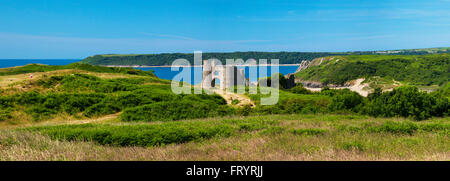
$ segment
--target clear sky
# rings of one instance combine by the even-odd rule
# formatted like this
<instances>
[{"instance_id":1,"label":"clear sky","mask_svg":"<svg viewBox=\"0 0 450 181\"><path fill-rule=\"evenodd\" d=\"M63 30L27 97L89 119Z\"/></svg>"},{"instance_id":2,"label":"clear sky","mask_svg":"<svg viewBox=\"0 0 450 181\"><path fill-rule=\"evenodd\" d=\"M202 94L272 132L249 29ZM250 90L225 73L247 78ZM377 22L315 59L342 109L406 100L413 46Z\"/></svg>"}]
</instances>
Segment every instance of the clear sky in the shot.
<instances>
[{"instance_id":1,"label":"clear sky","mask_svg":"<svg viewBox=\"0 0 450 181\"><path fill-rule=\"evenodd\" d=\"M165 0L161 1L117 0L0 0L0 58L83 58L94 54L121 53L192 52L196 50L207 52L252 51L347 51L422 48L450 46L450 0L406 0L388 1L384 0L362 1L347 0L275 1L256 0L252 1L236 0L216 1L212 0L198 1Z\"/></svg>"}]
</instances>

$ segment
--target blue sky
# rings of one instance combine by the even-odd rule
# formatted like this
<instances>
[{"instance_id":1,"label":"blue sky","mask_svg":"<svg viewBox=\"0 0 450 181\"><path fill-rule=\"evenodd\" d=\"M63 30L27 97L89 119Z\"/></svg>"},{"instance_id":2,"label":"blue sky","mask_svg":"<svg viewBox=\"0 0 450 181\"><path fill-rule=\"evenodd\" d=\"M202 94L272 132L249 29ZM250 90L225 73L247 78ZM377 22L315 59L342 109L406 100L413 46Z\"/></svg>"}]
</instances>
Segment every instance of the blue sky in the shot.
<instances>
[{"instance_id":1,"label":"blue sky","mask_svg":"<svg viewBox=\"0 0 450 181\"><path fill-rule=\"evenodd\" d=\"M0 0L0 58L83 58L94 54L117 53L150 53L173 52L192 52L196 50L207 52L253 51L346 51L421 48L450 46L450 0L425 0L421 1L409 0L387 1L383 0L369 1L342 0L338 1L317 0L305 1L266 1L262 0L246 1L229 0L225 1L180 1L166 0L162 1L110 0Z\"/></svg>"}]
</instances>

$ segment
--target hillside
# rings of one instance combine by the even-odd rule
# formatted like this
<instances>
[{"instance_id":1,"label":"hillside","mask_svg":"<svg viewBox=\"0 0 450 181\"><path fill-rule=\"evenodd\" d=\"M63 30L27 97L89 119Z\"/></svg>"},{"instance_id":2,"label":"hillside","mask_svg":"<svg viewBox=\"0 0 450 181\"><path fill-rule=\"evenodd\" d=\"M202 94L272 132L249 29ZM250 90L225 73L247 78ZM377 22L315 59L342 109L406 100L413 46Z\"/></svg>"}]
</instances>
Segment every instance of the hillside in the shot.
<instances>
[{"instance_id":1,"label":"hillside","mask_svg":"<svg viewBox=\"0 0 450 181\"><path fill-rule=\"evenodd\" d=\"M121 116L123 120L173 120L189 118L205 117L228 113L231 108L227 108L225 100L217 95L177 95L171 92L170 81L157 78L153 73L129 68L122 68L104 67L77 63L64 66L50 66L33 64L19 67L0 69L0 124L11 125L23 124L44 121L70 119L90 119L123 112ZM144 116L149 113L153 116Z\"/></svg>"},{"instance_id":2,"label":"hillside","mask_svg":"<svg viewBox=\"0 0 450 181\"><path fill-rule=\"evenodd\" d=\"M384 55L382 54L397 55L417 55L450 52L450 48L428 48L424 49L408 49L400 50L378 51L366 51L344 52L241 52L219 53L203 53L202 59L216 58L223 61L227 59L236 59L240 58L244 60L252 58L257 60L262 59L279 59L279 64L297 64L304 60L312 60L320 57L342 55L370 55L377 54ZM161 54L108 54L91 56L86 58L81 62L96 65L144 65L149 66L170 65L175 59L182 58L188 60L193 65L193 53L163 53Z\"/></svg>"},{"instance_id":3,"label":"hillside","mask_svg":"<svg viewBox=\"0 0 450 181\"><path fill-rule=\"evenodd\" d=\"M343 85L349 81L364 77L367 81L376 79L387 84L406 84L422 86L441 86L446 84L450 79L450 54L430 54L428 55L358 55L336 56L332 56L317 58L310 62L307 68L295 74L296 78L302 81L314 81L326 85L334 84L335 85Z\"/></svg>"},{"instance_id":4,"label":"hillside","mask_svg":"<svg viewBox=\"0 0 450 181\"><path fill-rule=\"evenodd\" d=\"M13 75L30 73L41 72L46 72L60 70L65 70L69 69L78 70L82 70L91 72L106 73L112 73L127 74L134 75L151 76L156 77L151 71L144 71L131 68L120 68L108 67L96 66L88 64L78 63L73 63L66 65L51 65L35 64L31 64L23 66L14 67L8 68L0 68L0 76Z\"/></svg>"},{"instance_id":5,"label":"hillside","mask_svg":"<svg viewBox=\"0 0 450 181\"><path fill-rule=\"evenodd\" d=\"M167 65L171 65L172 61L180 58L188 60L193 66L193 60L194 58L193 53L164 53L160 54L146 54L124 55L117 54L105 55L97 55L88 57L81 62L96 65L145 65L150 66ZM292 52L235 52L231 53L202 53L202 59L216 58L223 61L227 59L236 59L241 58L244 60L251 58L253 58L257 60L261 58L270 60L271 59L279 59L281 64L294 64L302 61L303 60L310 60L318 57L343 54L341 53L326 53Z\"/></svg>"}]
</instances>

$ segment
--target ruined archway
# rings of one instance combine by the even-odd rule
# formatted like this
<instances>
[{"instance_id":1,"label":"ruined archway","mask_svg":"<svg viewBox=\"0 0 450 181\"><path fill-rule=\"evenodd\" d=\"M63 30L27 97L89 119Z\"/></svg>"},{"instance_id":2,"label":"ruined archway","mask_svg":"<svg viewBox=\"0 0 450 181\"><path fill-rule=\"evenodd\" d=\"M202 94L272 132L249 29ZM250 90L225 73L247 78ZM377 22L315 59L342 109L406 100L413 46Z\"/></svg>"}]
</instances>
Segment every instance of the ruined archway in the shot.
<instances>
[{"instance_id":1,"label":"ruined archway","mask_svg":"<svg viewBox=\"0 0 450 181\"><path fill-rule=\"evenodd\" d=\"M229 87L232 87L236 85L246 85L244 70L243 69L239 70L238 70L237 66L233 65L227 65L223 66L219 64L218 66L215 61L212 61L204 60L203 65L203 72L202 85L200 85L204 88L214 88L225 89Z\"/></svg>"},{"instance_id":2,"label":"ruined archway","mask_svg":"<svg viewBox=\"0 0 450 181\"><path fill-rule=\"evenodd\" d=\"M215 78L213 79L212 80L210 84L210 87L213 88L215 88L217 78Z\"/></svg>"}]
</instances>

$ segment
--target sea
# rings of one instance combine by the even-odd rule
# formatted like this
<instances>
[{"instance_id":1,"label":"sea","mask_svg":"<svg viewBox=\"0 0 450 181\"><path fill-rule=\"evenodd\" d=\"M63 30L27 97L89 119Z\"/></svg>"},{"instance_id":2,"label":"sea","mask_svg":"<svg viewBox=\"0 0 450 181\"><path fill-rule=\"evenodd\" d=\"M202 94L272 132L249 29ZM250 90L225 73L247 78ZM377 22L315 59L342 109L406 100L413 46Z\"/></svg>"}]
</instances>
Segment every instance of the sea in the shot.
<instances>
[{"instance_id":1,"label":"sea","mask_svg":"<svg viewBox=\"0 0 450 181\"><path fill-rule=\"evenodd\" d=\"M66 65L72 63L82 61L79 59L0 59L0 68L6 68L10 67L21 66L34 63L40 64L53 65ZM175 75L179 74L182 70L186 68L190 68L192 77L194 77L194 74L201 75L202 69L201 67L182 67L177 70L179 71L172 71L170 67L144 67L140 68L135 68L146 71L152 70L156 76L162 79L172 80ZM265 67L253 67L259 72L255 75L249 75L249 71L250 67L238 67L238 69L245 69L245 76L252 82L256 82L259 77L265 77L272 74L271 66L267 66ZM273 74L278 72L284 75L291 73L293 73L297 70L298 66L290 65L288 66L278 66L278 71L274 71ZM200 83L202 80L192 80L191 83L196 84Z\"/></svg>"}]
</instances>

